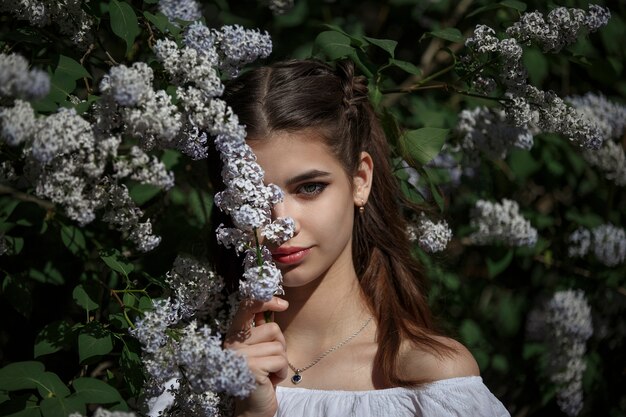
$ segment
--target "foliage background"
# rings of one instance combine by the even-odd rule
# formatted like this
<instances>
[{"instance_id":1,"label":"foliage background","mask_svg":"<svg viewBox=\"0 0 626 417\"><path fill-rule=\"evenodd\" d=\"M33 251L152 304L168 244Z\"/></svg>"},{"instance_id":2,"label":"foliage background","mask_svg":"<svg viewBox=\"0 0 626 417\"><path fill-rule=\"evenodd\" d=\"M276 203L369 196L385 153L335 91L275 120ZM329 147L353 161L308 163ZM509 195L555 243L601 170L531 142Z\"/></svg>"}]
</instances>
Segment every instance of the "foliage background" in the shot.
<instances>
[{"instance_id":1,"label":"foliage background","mask_svg":"<svg viewBox=\"0 0 626 417\"><path fill-rule=\"evenodd\" d=\"M478 361L486 384L515 416L561 416L554 398L555 390L547 378L544 346L525 337L526 316L537 301L559 289L583 288L591 304L595 331L588 343L587 368L584 379L585 405L581 415L626 416L626 396L621 385L626 371L625 345L626 269L623 263L611 269L591 259L577 260L567 258L566 236L579 226L592 227L609 222L624 228L626 208L625 188L614 185L585 163L576 148L555 135L540 135L531 151L514 151L504 160L483 159L478 175L454 189L447 187L445 173L430 173L436 187L434 207L441 207L456 236L443 256L429 256L417 251L427 267L432 283L431 302L449 330L470 348ZM7 389L7 381L0 379L0 415L62 415L71 408L86 412L85 404L101 404L114 409L135 408L142 382L138 344L126 332L129 326L125 315L132 319L150 305L150 299L167 293L163 280L178 252L206 255L207 224L213 200L203 161L192 161L169 149L156 153L176 175L176 186L167 192L140 184L128 183L133 199L154 219L155 232L163 237L160 247L144 255L98 220L81 229L52 205L34 198L30 189L0 188L0 226L11 249L0 257L0 366L34 359L45 365L46 374L36 365L21 365L20 372L40 375L42 389ZM391 0L386 2L296 0L293 10L282 16L274 16L260 1L203 2L203 14L209 28L234 23L269 31L275 44L271 60L312 55L328 45L315 38L332 24L358 39L365 37L396 40L395 58L416 65L415 75L393 67L373 82L381 91L406 86L444 69L460 56L463 38L431 36L434 31L454 27L467 37L478 22L498 29L510 25L523 9L546 11L555 6L588 8L586 1L525 2ZM148 21L145 11L156 14L155 1L128 1L138 19L136 37L128 44L112 31L108 0L85 3L84 9L98 18L98 43L87 56L51 27L37 29L5 13L0 16L0 52L20 52L34 66L51 72L54 92L35 105L44 115L59 106L81 107L70 102L68 93L85 100L96 99L98 81L114 61L122 64L149 59L152 37L175 27ZM564 96L596 90L623 104L626 94L624 63L626 48L625 1L599 2L612 8L610 25L578 42L559 55L544 55L537 49L527 48L524 57L532 84ZM535 248L467 245L469 209L477 198L497 199L513 197L541 236ZM459 110L493 102L452 93L453 88L430 88L407 94L372 95L403 128L454 128ZM380 68L390 58L385 48L371 47L358 55L372 69ZM451 86L463 86L458 74L453 71L439 75L436 80ZM0 150L1 160L19 160L15 151L2 142ZM60 63L64 56L76 61L69 70ZM389 136L400 153L401 138Z\"/></svg>"}]
</instances>

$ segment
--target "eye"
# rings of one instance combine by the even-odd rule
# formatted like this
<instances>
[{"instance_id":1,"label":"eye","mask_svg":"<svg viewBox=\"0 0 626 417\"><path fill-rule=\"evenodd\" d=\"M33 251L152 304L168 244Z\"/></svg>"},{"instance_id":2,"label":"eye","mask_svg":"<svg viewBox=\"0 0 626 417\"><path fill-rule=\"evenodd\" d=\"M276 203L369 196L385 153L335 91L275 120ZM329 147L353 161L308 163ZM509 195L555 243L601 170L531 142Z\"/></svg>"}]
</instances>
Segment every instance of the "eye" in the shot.
<instances>
[{"instance_id":1,"label":"eye","mask_svg":"<svg viewBox=\"0 0 626 417\"><path fill-rule=\"evenodd\" d=\"M319 194L326 188L327 184L323 183L315 182L310 183L306 183L299 186L296 191L299 194L309 197L315 196Z\"/></svg>"}]
</instances>

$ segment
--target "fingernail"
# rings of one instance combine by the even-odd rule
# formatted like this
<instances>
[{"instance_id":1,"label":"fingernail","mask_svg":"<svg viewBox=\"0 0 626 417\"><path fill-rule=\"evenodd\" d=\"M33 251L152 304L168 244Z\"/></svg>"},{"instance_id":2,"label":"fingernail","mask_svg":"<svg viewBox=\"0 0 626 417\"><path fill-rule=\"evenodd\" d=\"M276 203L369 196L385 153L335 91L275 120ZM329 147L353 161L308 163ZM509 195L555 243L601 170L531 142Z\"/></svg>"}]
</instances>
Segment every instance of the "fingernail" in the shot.
<instances>
[{"instance_id":1,"label":"fingernail","mask_svg":"<svg viewBox=\"0 0 626 417\"><path fill-rule=\"evenodd\" d=\"M286 300L279 298L277 298L277 301L278 305L285 307L288 306L288 302Z\"/></svg>"}]
</instances>

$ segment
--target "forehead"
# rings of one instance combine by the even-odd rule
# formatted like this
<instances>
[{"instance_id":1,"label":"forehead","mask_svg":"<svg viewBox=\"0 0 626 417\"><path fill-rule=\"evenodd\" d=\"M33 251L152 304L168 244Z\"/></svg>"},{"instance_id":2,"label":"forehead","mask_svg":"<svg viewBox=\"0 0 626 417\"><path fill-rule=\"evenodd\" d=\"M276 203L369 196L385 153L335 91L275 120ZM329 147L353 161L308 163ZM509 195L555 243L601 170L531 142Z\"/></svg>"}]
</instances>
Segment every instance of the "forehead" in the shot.
<instances>
[{"instance_id":1,"label":"forehead","mask_svg":"<svg viewBox=\"0 0 626 417\"><path fill-rule=\"evenodd\" d=\"M312 130L304 130L293 132L276 132L262 138L251 140L248 143L256 154L258 162L265 171L266 182L283 183L290 177L302 172L314 169L326 171L332 174L343 172L343 167L321 135Z\"/></svg>"}]
</instances>

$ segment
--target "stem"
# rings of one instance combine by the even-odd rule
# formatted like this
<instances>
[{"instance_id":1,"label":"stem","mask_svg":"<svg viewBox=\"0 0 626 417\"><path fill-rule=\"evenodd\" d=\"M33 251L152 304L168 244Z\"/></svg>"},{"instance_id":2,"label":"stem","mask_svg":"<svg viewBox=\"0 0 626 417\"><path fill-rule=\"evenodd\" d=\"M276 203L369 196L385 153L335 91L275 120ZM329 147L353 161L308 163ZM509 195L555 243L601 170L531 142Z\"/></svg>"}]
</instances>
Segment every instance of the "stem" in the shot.
<instances>
[{"instance_id":1,"label":"stem","mask_svg":"<svg viewBox=\"0 0 626 417\"><path fill-rule=\"evenodd\" d=\"M124 317L129 325L132 329L135 329L136 327L131 320L126 311L127 307L123 302L115 290L111 290L111 295L116 299L122 310Z\"/></svg>"},{"instance_id":2,"label":"stem","mask_svg":"<svg viewBox=\"0 0 626 417\"><path fill-rule=\"evenodd\" d=\"M0 184L0 195L5 194L10 194L15 198L21 201L28 202L32 202L49 211L53 211L55 207L53 203L36 197L26 193L21 192L5 185Z\"/></svg>"}]
</instances>

